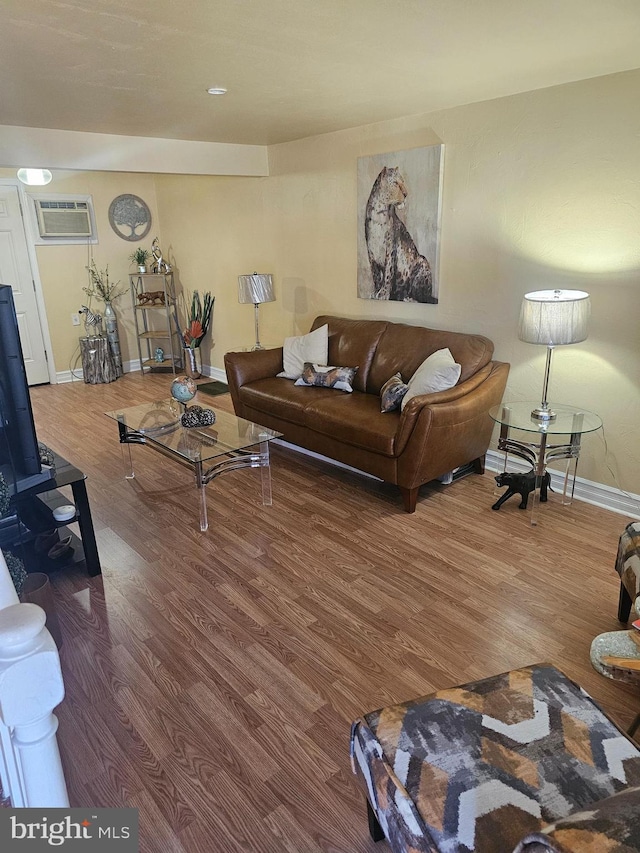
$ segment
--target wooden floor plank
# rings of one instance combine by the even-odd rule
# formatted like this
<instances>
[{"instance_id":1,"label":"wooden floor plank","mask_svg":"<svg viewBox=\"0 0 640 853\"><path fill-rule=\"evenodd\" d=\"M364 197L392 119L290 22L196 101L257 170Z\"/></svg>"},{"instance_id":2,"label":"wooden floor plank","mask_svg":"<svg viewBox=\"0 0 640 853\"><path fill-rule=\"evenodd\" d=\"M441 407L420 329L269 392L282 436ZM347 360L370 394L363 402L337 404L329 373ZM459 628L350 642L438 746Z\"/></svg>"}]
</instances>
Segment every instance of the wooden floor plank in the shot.
<instances>
[{"instance_id":1,"label":"wooden floor plank","mask_svg":"<svg viewBox=\"0 0 640 853\"><path fill-rule=\"evenodd\" d=\"M128 374L110 385L90 386L80 382L31 389L39 438L85 471L104 574L92 580L79 568L51 573L63 639L61 657L67 695L59 710L59 737L72 805L139 807L144 853L207 853L219 850L300 853L369 853L384 848L369 841L362 795L349 770L349 722L365 711L534 662L550 660L583 686L624 727L639 708L636 689L598 676L589 664L589 646L595 634L617 629L618 580L612 568L619 537L629 519L583 503L564 508L552 493L535 529L513 501L494 513L494 478L474 475L447 486L431 484L421 490L415 515L405 514L397 489L278 445L272 448L273 506L261 506L259 472L244 470L217 479L208 486L209 532L199 531L197 496L189 472L145 447L133 447L136 479L125 481L116 425L102 414L108 410L167 397L171 376ZM232 412L229 395L206 398L199 403Z\"/></svg>"}]
</instances>

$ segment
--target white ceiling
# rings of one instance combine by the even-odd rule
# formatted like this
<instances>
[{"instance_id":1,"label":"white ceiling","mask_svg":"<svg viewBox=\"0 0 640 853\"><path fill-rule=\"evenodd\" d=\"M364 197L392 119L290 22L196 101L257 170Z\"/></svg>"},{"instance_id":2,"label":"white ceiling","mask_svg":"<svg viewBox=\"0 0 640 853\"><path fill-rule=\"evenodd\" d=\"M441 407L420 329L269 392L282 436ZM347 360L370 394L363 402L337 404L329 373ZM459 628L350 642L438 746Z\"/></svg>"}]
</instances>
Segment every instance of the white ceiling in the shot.
<instances>
[{"instance_id":1,"label":"white ceiling","mask_svg":"<svg viewBox=\"0 0 640 853\"><path fill-rule=\"evenodd\" d=\"M640 2L636 0L284 0L0 0L0 124L231 143L272 144L400 116L416 114L640 67ZM217 85L229 89L224 98L206 95L207 87Z\"/></svg>"}]
</instances>

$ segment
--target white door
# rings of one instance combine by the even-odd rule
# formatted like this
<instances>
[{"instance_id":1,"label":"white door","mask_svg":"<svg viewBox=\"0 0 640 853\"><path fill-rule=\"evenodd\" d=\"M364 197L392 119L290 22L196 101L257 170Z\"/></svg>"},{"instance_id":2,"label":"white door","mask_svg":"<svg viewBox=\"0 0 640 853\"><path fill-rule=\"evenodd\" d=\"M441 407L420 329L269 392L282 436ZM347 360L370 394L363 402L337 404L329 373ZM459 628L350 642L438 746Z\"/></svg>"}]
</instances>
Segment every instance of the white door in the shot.
<instances>
[{"instance_id":1,"label":"white door","mask_svg":"<svg viewBox=\"0 0 640 853\"><path fill-rule=\"evenodd\" d=\"M49 383L49 375L42 332L33 281L23 221L20 208L17 188L12 186L0 186L0 284L8 284L12 287L25 366L29 385Z\"/></svg>"}]
</instances>

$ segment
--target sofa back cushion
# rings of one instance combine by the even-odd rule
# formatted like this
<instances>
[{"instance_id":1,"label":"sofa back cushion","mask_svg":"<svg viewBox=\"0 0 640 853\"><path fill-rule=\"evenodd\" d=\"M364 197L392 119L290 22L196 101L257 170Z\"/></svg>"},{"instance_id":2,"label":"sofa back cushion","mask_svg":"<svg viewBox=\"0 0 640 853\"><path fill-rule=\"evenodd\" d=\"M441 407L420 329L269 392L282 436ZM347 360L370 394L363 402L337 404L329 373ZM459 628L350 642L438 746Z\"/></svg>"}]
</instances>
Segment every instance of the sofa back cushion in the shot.
<instances>
[{"instance_id":1,"label":"sofa back cushion","mask_svg":"<svg viewBox=\"0 0 640 853\"><path fill-rule=\"evenodd\" d=\"M314 320L312 331L327 323L329 330L328 364L358 368L353 385L354 390L361 391L369 390L368 377L376 350L381 337L389 324L385 321L369 320L362 321L330 316L320 316ZM383 383L389 378L390 374L383 379L375 393L378 394Z\"/></svg>"},{"instance_id":2,"label":"sofa back cushion","mask_svg":"<svg viewBox=\"0 0 640 853\"><path fill-rule=\"evenodd\" d=\"M379 341L367 378L366 390L371 393L379 394L382 385L395 373L400 372L404 381L408 382L425 359L438 350L449 348L454 360L462 367L459 382L463 382L491 361L494 348L490 340L480 335L453 332L403 324L387 323L386 328Z\"/></svg>"},{"instance_id":3,"label":"sofa back cushion","mask_svg":"<svg viewBox=\"0 0 640 853\"><path fill-rule=\"evenodd\" d=\"M353 389L378 395L385 382L396 373L400 372L404 381L408 382L418 368L427 357L438 350L448 348L456 362L462 366L459 382L463 382L492 360L494 346L490 340L480 335L453 332L379 320L357 320L324 315L315 318L311 331L325 324L329 326L329 341L328 364L359 368L354 381Z\"/></svg>"}]
</instances>

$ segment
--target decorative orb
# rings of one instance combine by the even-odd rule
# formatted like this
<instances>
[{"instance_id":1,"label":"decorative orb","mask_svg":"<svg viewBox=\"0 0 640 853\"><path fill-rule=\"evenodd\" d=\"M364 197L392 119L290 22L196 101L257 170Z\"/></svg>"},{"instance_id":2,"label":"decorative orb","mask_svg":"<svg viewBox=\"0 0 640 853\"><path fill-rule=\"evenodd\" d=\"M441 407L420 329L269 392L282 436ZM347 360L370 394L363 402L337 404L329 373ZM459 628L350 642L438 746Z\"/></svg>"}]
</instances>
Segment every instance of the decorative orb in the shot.
<instances>
[{"instance_id":1,"label":"decorative orb","mask_svg":"<svg viewBox=\"0 0 640 853\"><path fill-rule=\"evenodd\" d=\"M171 387L171 396L177 401L181 403L186 403L193 399L197 392L197 387L194 381L189 376L180 376L173 380Z\"/></svg>"}]
</instances>

